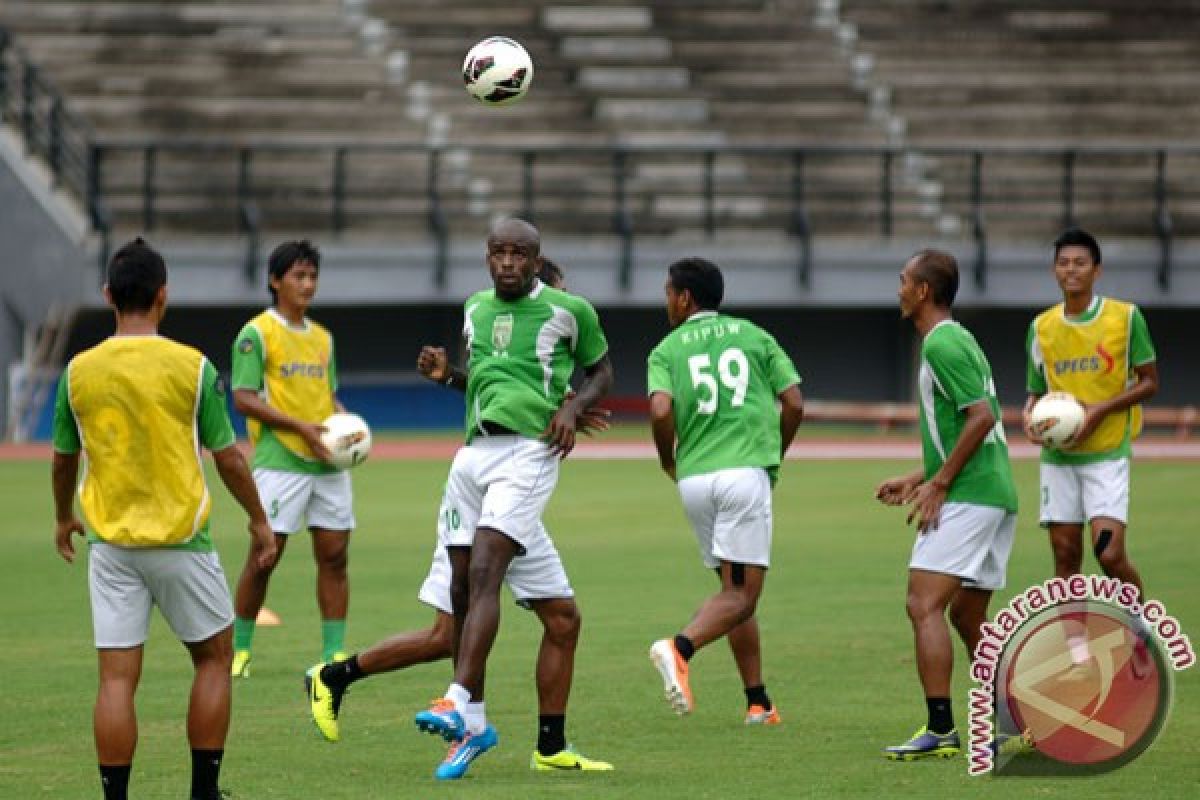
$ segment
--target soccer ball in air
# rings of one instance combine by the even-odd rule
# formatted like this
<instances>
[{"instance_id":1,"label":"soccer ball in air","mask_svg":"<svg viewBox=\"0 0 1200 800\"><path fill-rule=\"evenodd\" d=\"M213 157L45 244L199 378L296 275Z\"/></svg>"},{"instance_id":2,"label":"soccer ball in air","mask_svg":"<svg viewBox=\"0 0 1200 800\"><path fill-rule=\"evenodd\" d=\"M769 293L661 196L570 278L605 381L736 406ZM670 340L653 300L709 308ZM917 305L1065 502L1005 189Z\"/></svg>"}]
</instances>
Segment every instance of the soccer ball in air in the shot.
<instances>
[{"instance_id":1,"label":"soccer ball in air","mask_svg":"<svg viewBox=\"0 0 1200 800\"><path fill-rule=\"evenodd\" d=\"M518 42L506 37L495 36L482 40L469 50L464 60L462 74L467 93L486 106L500 106L515 103L525 95L532 81L534 69L530 56Z\"/></svg>"},{"instance_id":2,"label":"soccer ball in air","mask_svg":"<svg viewBox=\"0 0 1200 800\"><path fill-rule=\"evenodd\" d=\"M340 469L348 469L359 465L367 459L372 443L371 433L366 423L360 416L350 413L334 413L321 424L327 429L321 435L321 441L331 454L331 464Z\"/></svg>"},{"instance_id":3,"label":"soccer ball in air","mask_svg":"<svg viewBox=\"0 0 1200 800\"><path fill-rule=\"evenodd\" d=\"M1053 447L1060 447L1074 436L1084 422L1085 411L1081 404L1069 393L1061 392L1052 392L1042 396L1031 411L1030 428L1043 444Z\"/></svg>"}]
</instances>

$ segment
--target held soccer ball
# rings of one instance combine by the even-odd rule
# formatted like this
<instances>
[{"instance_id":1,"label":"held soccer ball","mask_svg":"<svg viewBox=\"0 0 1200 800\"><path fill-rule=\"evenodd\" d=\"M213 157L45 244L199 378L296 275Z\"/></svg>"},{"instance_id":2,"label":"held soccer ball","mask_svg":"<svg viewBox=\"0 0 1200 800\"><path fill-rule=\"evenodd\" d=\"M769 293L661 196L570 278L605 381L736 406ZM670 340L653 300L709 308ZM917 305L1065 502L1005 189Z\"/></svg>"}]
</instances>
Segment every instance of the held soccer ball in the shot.
<instances>
[{"instance_id":1,"label":"held soccer ball","mask_svg":"<svg viewBox=\"0 0 1200 800\"><path fill-rule=\"evenodd\" d=\"M462 74L467 93L486 106L501 106L515 103L525 95L532 81L534 69L530 56L518 42L506 37L495 36L482 40L469 50L464 60Z\"/></svg>"},{"instance_id":2,"label":"held soccer ball","mask_svg":"<svg viewBox=\"0 0 1200 800\"><path fill-rule=\"evenodd\" d=\"M321 424L327 429L321 436L321 440L331 455L331 464L339 469L349 469L362 463L367 459L372 443L371 433L365 421L358 415L350 413L334 413Z\"/></svg>"},{"instance_id":3,"label":"held soccer ball","mask_svg":"<svg viewBox=\"0 0 1200 800\"><path fill-rule=\"evenodd\" d=\"M1039 399L1031 413L1031 427L1035 435L1046 445L1052 447L1060 447L1072 437L1082 426L1085 416L1084 408L1071 394L1063 392L1051 392Z\"/></svg>"}]
</instances>

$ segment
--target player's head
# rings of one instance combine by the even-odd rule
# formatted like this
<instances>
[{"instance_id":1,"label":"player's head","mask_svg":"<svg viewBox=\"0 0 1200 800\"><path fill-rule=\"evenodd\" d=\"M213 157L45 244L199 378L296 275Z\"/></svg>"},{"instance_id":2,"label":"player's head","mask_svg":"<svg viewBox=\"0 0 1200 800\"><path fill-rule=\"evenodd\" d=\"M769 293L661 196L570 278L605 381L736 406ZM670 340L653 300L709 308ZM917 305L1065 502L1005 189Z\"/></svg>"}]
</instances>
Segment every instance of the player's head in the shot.
<instances>
[{"instance_id":1,"label":"player's head","mask_svg":"<svg viewBox=\"0 0 1200 800\"><path fill-rule=\"evenodd\" d=\"M494 284L496 295L504 299L517 299L529 293L542 263L540 252L540 235L532 224L518 218L507 218L497 223L488 235L486 245L486 262Z\"/></svg>"},{"instance_id":2,"label":"player's head","mask_svg":"<svg viewBox=\"0 0 1200 800\"><path fill-rule=\"evenodd\" d=\"M538 272L538 277L541 282L553 288L561 290L565 290L565 277L563 271L557 263L548 258L543 256L541 259L541 267Z\"/></svg>"},{"instance_id":3,"label":"player's head","mask_svg":"<svg viewBox=\"0 0 1200 800\"><path fill-rule=\"evenodd\" d=\"M111 257L108 265L104 290L106 298L118 313L142 313L165 309L166 297L167 269L163 257L139 236L122 247Z\"/></svg>"},{"instance_id":4,"label":"player's head","mask_svg":"<svg viewBox=\"0 0 1200 800\"><path fill-rule=\"evenodd\" d=\"M1091 293L1094 283L1102 268L1101 250L1095 238L1088 232L1079 228L1070 228L1063 231L1054 241L1054 276L1061 290L1066 294Z\"/></svg>"},{"instance_id":5,"label":"player's head","mask_svg":"<svg viewBox=\"0 0 1200 800\"><path fill-rule=\"evenodd\" d=\"M307 308L315 294L320 265L320 252L309 240L291 240L278 245L267 258L268 288L274 304L283 304Z\"/></svg>"},{"instance_id":6,"label":"player's head","mask_svg":"<svg viewBox=\"0 0 1200 800\"><path fill-rule=\"evenodd\" d=\"M700 257L688 257L675 262L668 267L668 276L665 287L667 315L672 326L677 326L698 311L714 311L718 309L723 298L724 284L720 269L713 263Z\"/></svg>"},{"instance_id":7,"label":"player's head","mask_svg":"<svg viewBox=\"0 0 1200 800\"><path fill-rule=\"evenodd\" d=\"M901 272L898 294L902 315L907 318L927 304L940 309L951 309L959 284L959 271L955 256L943 251L927 249L916 252L908 261Z\"/></svg>"}]
</instances>

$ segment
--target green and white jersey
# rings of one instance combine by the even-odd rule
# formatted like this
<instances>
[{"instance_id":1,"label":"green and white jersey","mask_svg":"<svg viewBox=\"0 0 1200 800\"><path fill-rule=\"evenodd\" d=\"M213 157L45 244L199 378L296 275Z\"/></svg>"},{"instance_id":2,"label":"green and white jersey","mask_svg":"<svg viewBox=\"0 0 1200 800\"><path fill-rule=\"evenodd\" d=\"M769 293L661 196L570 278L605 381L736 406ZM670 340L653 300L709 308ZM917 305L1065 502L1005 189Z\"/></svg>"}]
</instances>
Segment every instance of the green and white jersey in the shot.
<instances>
[{"instance_id":1,"label":"green and white jersey","mask_svg":"<svg viewBox=\"0 0 1200 800\"><path fill-rule=\"evenodd\" d=\"M958 441L966 420L965 408L986 399L997 422L951 484L947 496L948 501L1003 508L1011 512L1017 511L1017 498L1000 411L990 365L973 335L955 320L946 320L937 324L923 339L918 381L920 414L925 479L929 479L939 470Z\"/></svg>"},{"instance_id":2,"label":"green and white jersey","mask_svg":"<svg viewBox=\"0 0 1200 800\"><path fill-rule=\"evenodd\" d=\"M777 398L782 391L801 382L793 363L771 335L749 321L711 311L703 311L692 315L663 339L648 356L648 394L664 392L672 396L677 438L676 469L677 479L738 467L761 467L767 469L774 481L782 457Z\"/></svg>"},{"instance_id":3,"label":"green and white jersey","mask_svg":"<svg viewBox=\"0 0 1200 800\"><path fill-rule=\"evenodd\" d=\"M468 444L480 431L481 422L490 421L527 437L540 437L563 402L569 379L576 366L587 368L597 364L609 349L595 310L585 299L549 287L538 281L528 295L514 301L500 299L492 288L475 294L465 303L463 335L469 351L466 403L466 428Z\"/></svg>"}]
</instances>

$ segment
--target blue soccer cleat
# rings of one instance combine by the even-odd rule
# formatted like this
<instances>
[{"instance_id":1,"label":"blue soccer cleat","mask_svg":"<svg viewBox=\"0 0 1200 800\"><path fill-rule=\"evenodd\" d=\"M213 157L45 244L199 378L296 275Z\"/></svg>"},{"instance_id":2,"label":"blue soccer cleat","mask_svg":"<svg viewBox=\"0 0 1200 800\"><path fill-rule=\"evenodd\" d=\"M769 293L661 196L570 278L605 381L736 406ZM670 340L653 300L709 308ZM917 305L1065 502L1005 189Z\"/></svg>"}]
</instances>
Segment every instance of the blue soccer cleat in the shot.
<instances>
[{"instance_id":1,"label":"blue soccer cleat","mask_svg":"<svg viewBox=\"0 0 1200 800\"><path fill-rule=\"evenodd\" d=\"M950 758L958 755L961 751L960 739L957 732L953 730L944 734L936 734L929 731L923 725L908 742L884 748L884 756L890 760L911 761L927 758Z\"/></svg>"},{"instance_id":2,"label":"blue soccer cleat","mask_svg":"<svg viewBox=\"0 0 1200 800\"><path fill-rule=\"evenodd\" d=\"M471 763L482 754L498 745L498 736L494 727L490 724L479 734L465 733L462 739L452 745L444 760L435 771L435 777L439 780L455 780L463 777Z\"/></svg>"},{"instance_id":3,"label":"blue soccer cleat","mask_svg":"<svg viewBox=\"0 0 1200 800\"><path fill-rule=\"evenodd\" d=\"M419 712L415 716L414 721L418 729L427 733L438 735L449 742L457 742L463 739L466 732L465 724L462 716L455 708L453 702L445 698L439 698L432 703L429 709Z\"/></svg>"}]
</instances>

